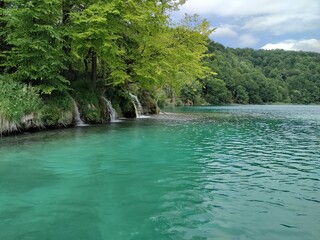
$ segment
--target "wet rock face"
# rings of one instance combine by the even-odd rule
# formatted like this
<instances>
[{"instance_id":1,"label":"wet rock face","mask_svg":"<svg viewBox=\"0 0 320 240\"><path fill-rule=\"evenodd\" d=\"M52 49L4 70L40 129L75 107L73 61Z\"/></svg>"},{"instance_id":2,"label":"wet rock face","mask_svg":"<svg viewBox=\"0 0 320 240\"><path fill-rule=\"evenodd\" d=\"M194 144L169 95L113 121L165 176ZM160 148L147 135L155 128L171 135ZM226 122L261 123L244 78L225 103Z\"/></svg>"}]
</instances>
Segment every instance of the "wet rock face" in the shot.
<instances>
[{"instance_id":1,"label":"wet rock face","mask_svg":"<svg viewBox=\"0 0 320 240\"><path fill-rule=\"evenodd\" d=\"M138 100L142 106L142 110L139 115L159 114L160 110L156 102L149 93L145 92L141 92L137 97L135 96ZM137 115L137 103L134 102L131 96L131 100L130 98L122 98L120 102L119 101L119 105L122 111L123 117L131 118L140 117L138 116Z\"/></svg>"},{"instance_id":2,"label":"wet rock face","mask_svg":"<svg viewBox=\"0 0 320 240\"><path fill-rule=\"evenodd\" d=\"M136 117L135 110L134 106L132 102L129 98L121 98L119 102L119 105L122 111L122 116L128 118L134 118Z\"/></svg>"},{"instance_id":3,"label":"wet rock face","mask_svg":"<svg viewBox=\"0 0 320 240\"><path fill-rule=\"evenodd\" d=\"M143 107L144 113L147 114L157 114L161 111L160 110L155 99L150 95L150 93L144 91L138 96L141 103Z\"/></svg>"},{"instance_id":4,"label":"wet rock face","mask_svg":"<svg viewBox=\"0 0 320 240\"><path fill-rule=\"evenodd\" d=\"M149 114L159 114L160 110L160 108L156 105L158 104L153 103L151 105L150 103L149 110Z\"/></svg>"}]
</instances>

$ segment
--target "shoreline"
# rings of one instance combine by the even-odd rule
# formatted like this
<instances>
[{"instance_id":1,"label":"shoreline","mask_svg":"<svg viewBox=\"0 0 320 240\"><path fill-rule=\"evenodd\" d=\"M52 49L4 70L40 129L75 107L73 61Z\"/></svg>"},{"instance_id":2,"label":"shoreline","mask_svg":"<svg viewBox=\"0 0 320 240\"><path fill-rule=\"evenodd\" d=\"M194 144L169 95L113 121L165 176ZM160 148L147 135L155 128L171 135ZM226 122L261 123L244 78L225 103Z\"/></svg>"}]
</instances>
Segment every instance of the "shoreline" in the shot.
<instances>
[{"instance_id":1,"label":"shoreline","mask_svg":"<svg viewBox=\"0 0 320 240\"><path fill-rule=\"evenodd\" d=\"M0 133L0 139L4 138L24 135L36 133L41 132L48 132L56 130L70 129L75 128L82 128L87 127L98 126L116 123L114 122L109 121L102 123L90 123L84 126L78 126L74 123L64 126L63 125L36 127L32 127L27 129L23 128L10 132L4 132ZM170 106L165 107L157 114L147 115L146 119L153 116L164 116L164 117L172 115L180 114L177 112L164 111L167 109L172 109L200 107L211 107L215 108L215 107L219 108L224 107L242 107L255 106L260 107L258 106L265 107L269 106L280 107L289 107L300 106L319 107L320 104L304 104L277 103L273 104L239 104L217 105L204 105L182 106L178 106L174 107ZM121 122L127 120L140 119L138 118L120 118L117 122Z\"/></svg>"}]
</instances>

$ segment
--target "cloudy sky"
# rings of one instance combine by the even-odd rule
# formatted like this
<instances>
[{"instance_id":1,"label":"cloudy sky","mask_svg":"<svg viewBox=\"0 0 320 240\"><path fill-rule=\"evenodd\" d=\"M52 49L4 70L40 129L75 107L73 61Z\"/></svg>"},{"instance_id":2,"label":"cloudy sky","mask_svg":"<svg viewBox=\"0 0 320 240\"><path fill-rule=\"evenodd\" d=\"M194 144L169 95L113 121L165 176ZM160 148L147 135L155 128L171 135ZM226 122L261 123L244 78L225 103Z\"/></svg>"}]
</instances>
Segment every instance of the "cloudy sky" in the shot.
<instances>
[{"instance_id":1,"label":"cloudy sky","mask_svg":"<svg viewBox=\"0 0 320 240\"><path fill-rule=\"evenodd\" d=\"M180 11L172 14L172 19L177 20L183 17L184 13L192 14L197 13L202 18L206 18L216 30L210 37L215 41L230 47L244 47L270 49L279 48L287 50L299 50L320 52L320 0L188 0L186 4L180 8Z\"/></svg>"}]
</instances>

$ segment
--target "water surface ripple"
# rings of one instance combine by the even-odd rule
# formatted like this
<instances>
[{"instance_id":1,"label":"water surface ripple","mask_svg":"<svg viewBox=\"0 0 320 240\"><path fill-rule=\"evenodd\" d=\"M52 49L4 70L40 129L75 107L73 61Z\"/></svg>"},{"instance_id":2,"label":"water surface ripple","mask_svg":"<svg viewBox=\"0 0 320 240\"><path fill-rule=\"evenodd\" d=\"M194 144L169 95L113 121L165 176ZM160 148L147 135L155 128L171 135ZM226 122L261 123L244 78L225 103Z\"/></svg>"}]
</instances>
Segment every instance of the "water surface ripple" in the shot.
<instances>
[{"instance_id":1,"label":"water surface ripple","mask_svg":"<svg viewBox=\"0 0 320 240\"><path fill-rule=\"evenodd\" d=\"M47 239L71 240L134 239L304 239L316 240L320 238L320 106L231 106L227 107L191 107L166 110L171 112L150 118L131 120L101 126L51 131L0 139L0 239L12 240Z\"/></svg>"}]
</instances>

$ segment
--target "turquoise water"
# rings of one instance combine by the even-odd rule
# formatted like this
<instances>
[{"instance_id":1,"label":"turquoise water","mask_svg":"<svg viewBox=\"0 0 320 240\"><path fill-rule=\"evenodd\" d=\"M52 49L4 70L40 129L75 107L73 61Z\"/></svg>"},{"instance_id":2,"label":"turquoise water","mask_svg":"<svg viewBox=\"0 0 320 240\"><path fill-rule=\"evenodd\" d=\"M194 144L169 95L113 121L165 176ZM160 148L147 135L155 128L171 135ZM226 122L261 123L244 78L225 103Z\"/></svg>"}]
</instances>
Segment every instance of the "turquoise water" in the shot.
<instances>
[{"instance_id":1,"label":"turquoise water","mask_svg":"<svg viewBox=\"0 0 320 240\"><path fill-rule=\"evenodd\" d=\"M166 109L174 112L147 118L131 120L105 125L50 131L4 138L0 139L0 240L43 240L166 239L320 239L320 106L232 106L227 107L195 107Z\"/></svg>"}]
</instances>

